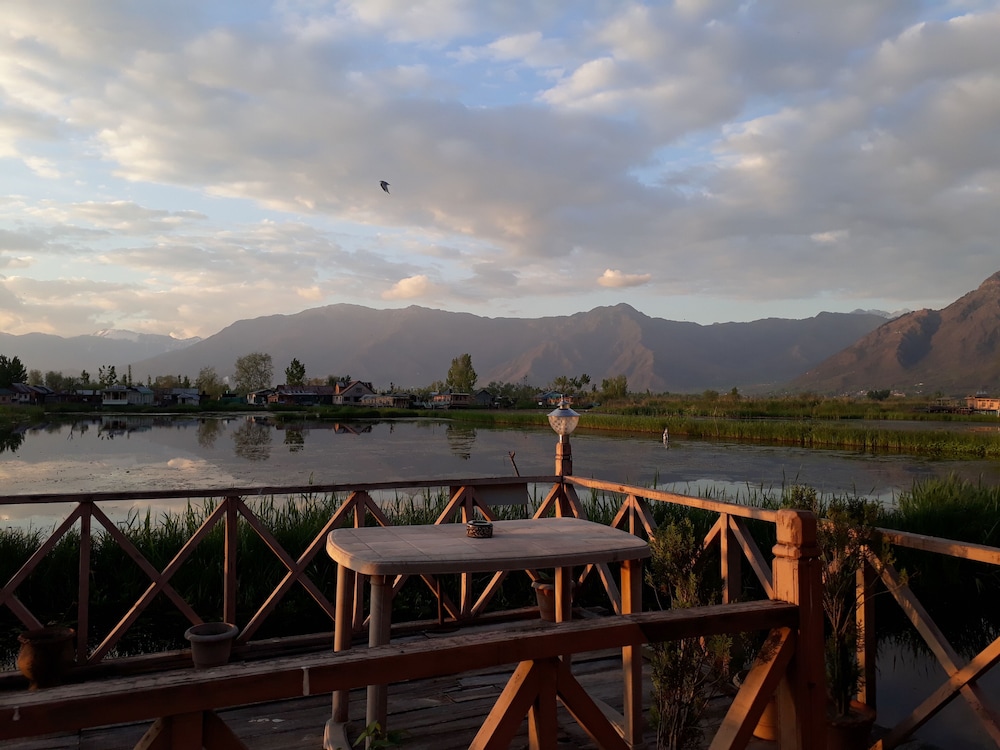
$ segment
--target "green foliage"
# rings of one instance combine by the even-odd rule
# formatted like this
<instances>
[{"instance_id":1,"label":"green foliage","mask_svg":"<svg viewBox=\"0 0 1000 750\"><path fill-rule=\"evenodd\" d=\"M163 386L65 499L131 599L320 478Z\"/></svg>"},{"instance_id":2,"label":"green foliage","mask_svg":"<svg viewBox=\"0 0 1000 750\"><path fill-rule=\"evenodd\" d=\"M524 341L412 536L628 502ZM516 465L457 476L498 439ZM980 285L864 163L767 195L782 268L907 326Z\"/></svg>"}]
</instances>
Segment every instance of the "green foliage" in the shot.
<instances>
[{"instance_id":1,"label":"green foliage","mask_svg":"<svg viewBox=\"0 0 1000 750\"><path fill-rule=\"evenodd\" d=\"M626 375L622 374L611 378L603 379L600 386L601 396L604 400L617 399L624 399L628 394L627 379Z\"/></svg>"},{"instance_id":2,"label":"green foliage","mask_svg":"<svg viewBox=\"0 0 1000 750\"><path fill-rule=\"evenodd\" d=\"M465 353L452 360L445 382L445 386L455 392L466 393L472 393L478 378L477 374L472 364L471 354Z\"/></svg>"},{"instance_id":3,"label":"green foliage","mask_svg":"<svg viewBox=\"0 0 1000 750\"><path fill-rule=\"evenodd\" d=\"M297 358L293 358L291 362L285 370L286 384L292 386L302 386L305 381L306 369L304 364L300 362Z\"/></svg>"},{"instance_id":4,"label":"green foliage","mask_svg":"<svg viewBox=\"0 0 1000 750\"><path fill-rule=\"evenodd\" d=\"M368 747L375 749L395 747L402 744L403 740L407 737L407 733L401 730L384 730L378 722L372 722L365 727L353 744L353 747L363 746L368 741Z\"/></svg>"},{"instance_id":5,"label":"green foliage","mask_svg":"<svg viewBox=\"0 0 1000 750\"><path fill-rule=\"evenodd\" d=\"M730 636L712 636L705 638L689 638L651 644L651 662L653 687L652 716L656 729L657 747L677 750L698 746L703 736L700 720L711 698L719 692L726 677L732 640ZM718 595L706 585L706 553L697 536L691 519L686 517L660 527L650 543L652 555L646 576L648 584L654 589L661 604L668 603L670 608L686 608L704 605L718 601Z\"/></svg>"},{"instance_id":6,"label":"green foliage","mask_svg":"<svg viewBox=\"0 0 1000 750\"><path fill-rule=\"evenodd\" d=\"M12 383L24 383L27 379L27 373L20 359L16 356L9 358L5 355L0 354L0 387L8 388Z\"/></svg>"},{"instance_id":7,"label":"green foliage","mask_svg":"<svg viewBox=\"0 0 1000 750\"><path fill-rule=\"evenodd\" d=\"M207 366L201 369L195 382L195 387L197 387L200 393L208 394L213 399L218 399L226 389L214 368Z\"/></svg>"},{"instance_id":8,"label":"green foliage","mask_svg":"<svg viewBox=\"0 0 1000 750\"><path fill-rule=\"evenodd\" d=\"M823 502L813 488L797 485L792 487L786 500L789 507L810 510L821 519L817 530L823 585L823 607L826 623L825 658L828 690L836 716L845 716L863 681L863 674L857 657L860 633L857 627L856 611L859 594L857 580L871 553L876 564L884 565L892 562L891 553L877 530L881 515L881 505L860 497L836 497Z\"/></svg>"},{"instance_id":9,"label":"green foliage","mask_svg":"<svg viewBox=\"0 0 1000 750\"><path fill-rule=\"evenodd\" d=\"M881 390L869 390L866 395L867 398L876 401L883 401L889 398L892 392L888 389L883 389Z\"/></svg>"},{"instance_id":10,"label":"green foliage","mask_svg":"<svg viewBox=\"0 0 1000 750\"><path fill-rule=\"evenodd\" d=\"M578 395L584 392L585 388L592 381L588 374L584 373L576 377L560 376L553 379L549 385L549 389L566 395Z\"/></svg>"},{"instance_id":11,"label":"green foliage","mask_svg":"<svg viewBox=\"0 0 1000 750\"><path fill-rule=\"evenodd\" d=\"M118 381L115 365L99 366L98 376L98 380L100 387L105 388L115 385Z\"/></svg>"},{"instance_id":12,"label":"green foliage","mask_svg":"<svg viewBox=\"0 0 1000 750\"><path fill-rule=\"evenodd\" d=\"M259 352L254 352L237 358L234 368L234 381L233 386L236 392L244 395L257 391L263 390L271 387L273 379L273 362L270 354Z\"/></svg>"}]
</instances>

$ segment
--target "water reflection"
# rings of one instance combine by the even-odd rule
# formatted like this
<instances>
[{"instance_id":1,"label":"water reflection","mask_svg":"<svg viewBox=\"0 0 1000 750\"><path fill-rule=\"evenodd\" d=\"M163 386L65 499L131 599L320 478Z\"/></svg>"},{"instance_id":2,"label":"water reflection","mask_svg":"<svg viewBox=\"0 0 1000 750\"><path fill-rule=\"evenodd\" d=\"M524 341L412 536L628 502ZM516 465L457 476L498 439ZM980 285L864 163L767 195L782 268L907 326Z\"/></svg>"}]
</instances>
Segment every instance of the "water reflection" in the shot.
<instances>
[{"instance_id":1,"label":"water reflection","mask_svg":"<svg viewBox=\"0 0 1000 750\"><path fill-rule=\"evenodd\" d=\"M290 452L300 452L305 446L305 437L307 430L301 427L292 428L286 429L284 435L284 443L288 448Z\"/></svg>"},{"instance_id":2,"label":"water reflection","mask_svg":"<svg viewBox=\"0 0 1000 750\"><path fill-rule=\"evenodd\" d=\"M5 434L0 434L0 454L5 451L16 452L20 447L24 441L24 433L20 431L16 432L13 431Z\"/></svg>"},{"instance_id":3,"label":"water reflection","mask_svg":"<svg viewBox=\"0 0 1000 750\"><path fill-rule=\"evenodd\" d=\"M213 419L200 419L198 425L197 440L200 447L205 448L212 448L221 433L224 424L221 420Z\"/></svg>"},{"instance_id":4,"label":"water reflection","mask_svg":"<svg viewBox=\"0 0 1000 750\"><path fill-rule=\"evenodd\" d=\"M236 455L249 461L265 461L269 459L271 454L271 427L265 422L259 422L253 417L249 417L231 433Z\"/></svg>"},{"instance_id":5,"label":"water reflection","mask_svg":"<svg viewBox=\"0 0 1000 750\"><path fill-rule=\"evenodd\" d=\"M453 424L448 424L445 436L451 452L455 455L464 460L470 460L472 453L472 449L476 440L476 429L468 426Z\"/></svg>"}]
</instances>

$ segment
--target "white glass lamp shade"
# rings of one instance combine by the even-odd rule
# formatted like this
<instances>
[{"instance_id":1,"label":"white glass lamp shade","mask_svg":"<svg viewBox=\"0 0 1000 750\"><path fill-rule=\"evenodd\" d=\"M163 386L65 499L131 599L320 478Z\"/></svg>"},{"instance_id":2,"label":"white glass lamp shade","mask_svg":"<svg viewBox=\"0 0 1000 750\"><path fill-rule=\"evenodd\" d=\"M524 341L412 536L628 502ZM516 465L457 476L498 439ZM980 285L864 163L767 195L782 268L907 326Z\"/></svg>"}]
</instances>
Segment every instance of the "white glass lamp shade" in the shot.
<instances>
[{"instance_id":1,"label":"white glass lamp shade","mask_svg":"<svg viewBox=\"0 0 1000 750\"><path fill-rule=\"evenodd\" d=\"M548 419L551 427L559 436L568 436L574 431L578 424L580 415L569 407L567 403L564 401L560 403L559 407L548 414Z\"/></svg>"}]
</instances>

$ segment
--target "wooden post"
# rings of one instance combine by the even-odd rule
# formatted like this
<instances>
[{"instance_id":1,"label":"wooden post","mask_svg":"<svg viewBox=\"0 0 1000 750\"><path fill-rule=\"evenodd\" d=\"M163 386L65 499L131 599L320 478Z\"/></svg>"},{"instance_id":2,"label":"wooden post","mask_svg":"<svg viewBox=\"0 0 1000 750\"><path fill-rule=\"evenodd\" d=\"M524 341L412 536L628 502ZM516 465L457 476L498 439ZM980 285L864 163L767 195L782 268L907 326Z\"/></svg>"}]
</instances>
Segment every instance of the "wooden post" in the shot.
<instances>
[{"instance_id":1,"label":"wooden post","mask_svg":"<svg viewBox=\"0 0 1000 750\"><path fill-rule=\"evenodd\" d=\"M644 732L642 690L642 645L630 645L622 648L622 661L624 688L623 705L623 738L630 748L642 746ZM638 560L624 560L621 566L621 580L622 614L636 614L642 612L642 562Z\"/></svg>"},{"instance_id":2,"label":"wooden post","mask_svg":"<svg viewBox=\"0 0 1000 750\"><path fill-rule=\"evenodd\" d=\"M355 596L356 573L342 564L338 564L337 573L334 650L336 652L347 650L351 648L353 636L353 608ZM333 721L340 723L346 723L349 719L349 690L342 690L333 692L332 710Z\"/></svg>"},{"instance_id":3,"label":"wooden post","mask_svg":"<svg viewBox=\"0 0 1000 750\"><path fill-rule=\"evenodd\" d=\"M88 651L89 614L92 536L91 532L92 506L88 502L81 509L81 522L79 564L78 571L78 589L79 593L76 632L77 636L76 651L76 661L79 666L87 663Z\"/></svg>"},{"instance_id":4,"label":"wooden post","mask_svg":"<svg viewBox=\"0 0 1000 750\"><path fill-rule=\"evenodd\" d=\"M555 474L558 476L567 476L572 475L573 471L572 464L572 455L570 441L568 435L560 435L557 443L555 463Z\"/></svg>"},{"instance_id":5,"label":"wooden post","mask_svg":"<svg viewBox=\"0 0 1000 750\"><path fill-rule=\"evenodd\" d=\"M857 582L858 592L856 616L856 623L858 631L858 661L863 675L857 699L874 709L877 707L876 676L877 652L877 643L875 625L875 604L871 594L878 574L866 560L857 573Z\"/></svg>"},{"instance_id":6,"label":"wooden post","mask_svg":"<svg viewBox=\"0 0 1000 750\"><path fill-rule=\"evenodd\" d=\"M722 581L723 585L722 598L722 603L733 603L740 600L742 591L742 551L730 528L731 518L728 514L720 514L720 551L722 570Z\"/></svg>"},{"instance_id":7,"label":"wooden post","mask_svg":"<svg viewBox=\"0 0 1000 750\"><path fill-rule=\"evenodd\" d=\"M236 624L237 610L237 580L238 517L237 497L225 497L223 501L226 505L226 512L224 526L225 531L224 550L224 583L223 618L225 622Z\"/></svg>"},{"instance_id":8,"label":"wooden post","mask_svg":"<svg viewBox=\"0 0 1000 750\"><path fill-rule=\"evenodd\" d=\"M822 605L823 590L816 530L816 516L808 511L780 510L777 519L777 539L772 566L774 586L774 599L798 604L800 613L796 651L780 691L779 711L786 706L793 708L796 720L789 723L787 715L780 718L784 729L780 747L786 748L787 731L793 726L798 730L795 746L799 748L821 748L826 746L826 688L824 650L824 615Z\"/></svg>"}]
</instances>

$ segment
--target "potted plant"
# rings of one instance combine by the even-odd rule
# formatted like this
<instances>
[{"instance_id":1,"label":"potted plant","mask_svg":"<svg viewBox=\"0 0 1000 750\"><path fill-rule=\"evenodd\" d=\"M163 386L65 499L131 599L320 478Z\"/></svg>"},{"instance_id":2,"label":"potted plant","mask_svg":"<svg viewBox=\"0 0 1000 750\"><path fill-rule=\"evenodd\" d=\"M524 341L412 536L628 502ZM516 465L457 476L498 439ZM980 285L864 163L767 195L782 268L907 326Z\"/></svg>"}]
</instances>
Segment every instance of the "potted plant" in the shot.
<instances>
[{"instance_id":1,"label":"potted plant","mask_svg":"<svg viewBox=\"0 0 1000 750\"><path fill-rule=\"evenodd\" d=\"M19 634L18 641L20 645L16 662L20 671L29 681L29 690L35 690L60 684L65 674L75 662L74 644L76 632L73 628L62 626L49 626L36 629L27 630Z\"/></svg>"},{"instance_id":2,"label":"potted plant","mask_svg":"<svg viewBox=\"0 0 1000 750\"><path fill-rule=\"evenodd\" d=\"M191 626L185 632L184 636L190 642L192 659L195 669L201 669L226 664L229 660L233 643L239 634L239 628L233 624L222 622L208 622Z\"/></svg>"},{"instance_id":3,"label":"potted plant","mask_svg":"<svg viewBox=\"0 0 1000 750\"><path fill-rule=\"evenodd\" d=\"M556 606L555 587L554 580L551 574L545 571L539 571L538 579L532 582L532 588L535 593L541 619L550 622L555 622L556 618L555 610ZM571 602L575 600L579 585L574 579L570 585L571 595Z\"/></svg>"},{"instance_id":4,"label":"potted plant","mask_svg":"<svg viewBox=\"0 0 1000 750\"><path fill-rule=\"evenodd\" d=\"M826 623L825 656L828 697L828 750L844 748L866 748L876 715L874 709L855 699L863 683L863 674L858 658L860 634L857 625L856 613L859 595L858 576L869 559L880 565L891 563L889 549L878 533L877 522L881 509L877 503L859 497L837 498L822 503L813 488L797 486L792 488L789 505L814 511L818 518L817 541L820 553L823 588L823 607Z\"/></svg>"}]
</instances>

